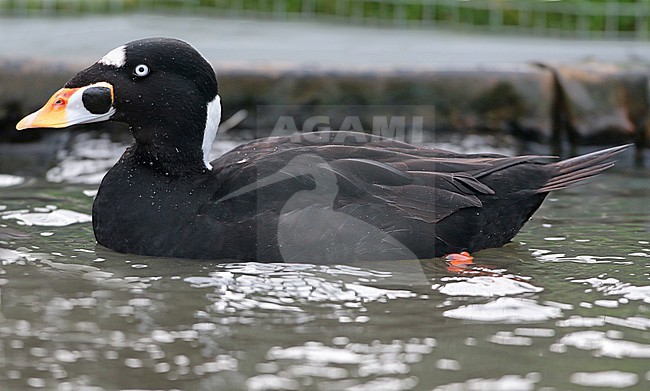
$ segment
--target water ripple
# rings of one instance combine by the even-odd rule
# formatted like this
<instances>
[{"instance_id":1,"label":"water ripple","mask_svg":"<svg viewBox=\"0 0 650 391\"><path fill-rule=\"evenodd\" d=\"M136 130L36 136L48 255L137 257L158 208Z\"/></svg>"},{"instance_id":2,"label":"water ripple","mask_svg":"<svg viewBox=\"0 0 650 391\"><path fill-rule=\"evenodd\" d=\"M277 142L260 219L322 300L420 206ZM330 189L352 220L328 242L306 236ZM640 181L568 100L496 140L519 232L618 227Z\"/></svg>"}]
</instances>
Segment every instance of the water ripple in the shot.
<instances>
[{"instance_id":1,"label":"water ripple","mask_svg":"<svg viewBox=\"0 0 650 391\"><path fill-rule=\"evenodd\" d=\"M472 304L463 306L443 312L443 316L451 318L475 321L488 322L516 323L538 322L561 317L562 313L561 309L553 307L541 305L534 300L519 298L501 297L494 301L483 304Z\"/></svg>"},{"instance_id":2,"label":"water ripple","mask_svg":"<svg viewBox=\"0 0 650 391\"><path fill-rule=\"evenodd\" d=\"M0 174L0 188L10 187L19 185L24 183L25 182L25 178L21 176L12 175L6 174Z\"/></svg>"},{"instance_id":3,"label":"water ripple","mask_svg":"<svg viewBox=\"0 0 650 391\"><path fill-rule=\"evenodd\" d=\"M387 343L376 341L369 343L349 343L339 347L331 347L319 342L310 341L300 345L283 348L278 346L270 348L266 354L268 362L257 365L260 370L281 374L285 381L282 386L305 384L301 381L308 377L322 378L330 381L320 383L325 389L332 390L344 389L353 390L374 390L379 389L410 390L419 382L415 377L407 376L411 369L411 365L421 362L423 357L432 353L437 343L433 338L412 338L407 341L397 340ZM248 379L249 388L260 389L260 380L280 381L274 375L264 374ZM353 376L358 380L338 380Z\"/></svg>"},{"instance_id":4,"label":"water ripple","mask_svg":"<svg viewBox=\"0 0 650 391\"><path fill-rule=\"evenodd\" d=\"M98 134L91 132L74 135L68 149L60 151L58 155L59 163L46 173L46 179L53 183L99 184L106 173L117 161L129 144L125 142L116 142L111 140L109 134ZM209 158L213 159L232 149L242 142L220 140L216 142Z\"/></svg>"},{"instance_id":5,"label":"water ripple","mask_svg":"<svg viewBox=\"0 0 650 391\"><path fill-rule=\"evenodd\" d=\"M538 293L543 291L543 288L537 287L527 282L515 280L507 277L478 276L461 281L448 283L442 286L438 289L440 293L451 296L473 296L488 297L514 295L525 293Z\"/></svg>"},{"instance_id":6,"label":"water ripple","mask_svg":"<svg viewBox=\"0 0 650 391\"><path fill-rule=\"evenodd\" d=\"M637 384L639 379L638 375L633 373L617 371L604 371L600 372L577 372L573 374L570 379L571 383L583 386L593 387L624 388L630 387Z\"/></svg>"},{"instance_id":7,"label":"water ripple","mask_svg":"<svg viewBox=\"0 0 650 391\"><path fill-rule=\"evenodd\" d=\"M17 220L19 225L36 226L61 227L73 224L91 222L92 218L90 215L65 209L61 209L51 204L43 208L36 208L32 211L26 210L8 211L0 213L3 220L13 219Z\"/></svg>"},{"instance_id":8,"label":"water ripple","mask_svg":"<svg viewBox=\"0 0 650 391\"><path fill-rule=\"evenodd\" d=\"M231 313L254 309L291 312L303 312L302 303L321 303L331 309L349 309L360 308L361 304L370 302L415 297L416 293L402 289L387 289L374 286L380 280L390 280L391 275L384 272L354 268L347 266L320 266L304 264L270 264L248 263L225 265L219 271L212 272L207 276L194 276L183 279L196 288L214 288L215 293L208 296L213 301L212 310L221 313ZM331 274L342 278L339 280L331 280ZM355 316L356 321L363 322L365 318ZM340 321L345 321L346 316L340 316Z\"/></svg>"},{"instance_id":9,"label":"water ripple","mask_svg":"<svg viewBox=\"0 0 650 391\"><path fill-rule=\"evenodd\" d=\"M522 391L534 390L536 384L542 379L539 373L533 372L524 376L516 375L505 375L497 379L489 379L477 378L468 380L463 383L453 383L434 388L434 391L446 391L469 390Z\"/></svg>"},{"instance_id":10,"label":"water ripple","mask_svg":"<svg viewBox=\"0 0 650 391\"><path fill-rule=\"evenodd\" d=\"M650 285L640 286L635 286L631 284L622 282L615 278L609 278L604 279L600 278L576 279L571 281L577 283L589 284L598 291L608 295L619 295L629 300L639 300L650 304Z\"/></svg>"},{"instance_id":11,"label":"water ripple","mask_svg":"<svg viewBox=\"0 0 650 391\"><path fill-rule=\"evenodd\" d=\"M581 350L588 350L593 351L594 356L601 356L617 358L650 358L650 345L623 340L618 339L619 333L608 333L600 331L589 330L570 333L562 337L559 342L560 345L571 346Z\"/></svg>"},{"instance_id":12,"label":"water ripple","mask_svg":"<svg viewBox=\"0 0 650 391\"><path fill-rule=\"evenodd\" d=\"M57 183L61 182L85 184L99 184L105 174L117 161L126 148L127 144L123 143L114 142L109 139L108 135L103 135L99 137L92 133L82 133L75 136L72 142L69 150L63 150L59 152L59 163L45 174L48 181Z\"/></svg>"}]
</instances>

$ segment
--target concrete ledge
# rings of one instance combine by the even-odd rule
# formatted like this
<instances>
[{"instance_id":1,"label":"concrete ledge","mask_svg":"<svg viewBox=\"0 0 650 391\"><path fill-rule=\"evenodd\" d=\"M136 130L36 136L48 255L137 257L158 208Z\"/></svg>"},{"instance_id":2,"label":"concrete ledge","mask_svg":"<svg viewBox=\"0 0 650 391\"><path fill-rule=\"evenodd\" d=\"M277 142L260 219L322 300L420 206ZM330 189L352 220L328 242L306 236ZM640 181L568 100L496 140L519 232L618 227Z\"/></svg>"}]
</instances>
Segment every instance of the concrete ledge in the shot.
<instances>
[{"instance_id":1,"label":"concrete ledge","mask_svg":"<svg viewBox=\"0 0 650 391\"><path fill-rule=\"evenodd\" d=\"M284 70L273 72L254 70L220 69L218 73L226 115L233 109L245 108L255 113L255 105L296 105L304 108L303 115L317 115L326 111L326 105L355 105L414 106L412 110L421 110L421 106L429 106L432 113L424 127L429 131L483 130L488 131L519 131L541 138L548 138L551 132L550 113L553 96L553 78L551 73L533 66L523 66L509 69L437 70L401 70L372 72L363 70ZM250 126L273 127L274 118L257 118L255 123L246 123Z\"/></svg>"},{"instance_id":2,"label":"concrete ledge","mask_svg":"<svg viewBox=\"0 0 650 391\"><path fill-rule=\"evenodd\" d=\"M611 65L596 64L580 65L543 65L527 64L505 67L422 70L373 70L360 68L344 69L313 67L248 66L232 64L214 64L218 74L225 119L244 108L250 114L238 126L245 129L255 129L257 135L264 135L264 129L272 129L277 120L278 106L292 105L292 114L301 119L325 113L331 105L359 105L402 106L407 112L412 105L414 115L426 105L432 112L424 126L425 132L494 132L514 135L523 139L559 144L564 138L574 145L636 142L642 148L648 137L648 72ZM56 63L37 61L0 61L0 140L15 140L14 124L23 116L39 108L50 95L87 64ZM259 106L276 105L276 111L258 110Z\"/></svg>"}]
</instances>

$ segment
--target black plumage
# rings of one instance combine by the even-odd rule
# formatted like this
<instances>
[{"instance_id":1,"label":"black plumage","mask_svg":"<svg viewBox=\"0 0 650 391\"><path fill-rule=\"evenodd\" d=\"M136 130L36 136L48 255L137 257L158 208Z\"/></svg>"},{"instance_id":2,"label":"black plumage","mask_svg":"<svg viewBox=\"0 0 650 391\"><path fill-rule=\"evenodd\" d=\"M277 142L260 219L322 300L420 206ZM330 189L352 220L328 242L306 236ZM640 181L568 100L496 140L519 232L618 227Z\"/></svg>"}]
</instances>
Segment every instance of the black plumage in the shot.
<instances>
[{"instance_id":1,"label":"black plumage","mask_svg":"<svg viewBox=\"0 0 650 391\"><path fill-rule=\"evenodd\" d=\"M197 52L184 42L166 39L150 39L125 45L126 62L121 66L95 64L72 79L67 86L75 88L105 81L114 87L113 119L129 124L136 141L103 179L93 206L93 226L98 243L119 252L188 258L302 262L339 262L349 260L377 260L434 257L465 250L472 251L501 246L510 241L538 208L549 191L562 189L595 175L612 166L610 159L627 147L617 147L563 161L548 163L548 159L536 156L507 157L493 154L468 155L415 146L378 136L349 132L322 132L256 140L240 146L211 162L212 170L204 165L201 145L207 120L206 109L218 92L213 70ZM145 62L152 71L145 77L134 76L133 67Z\"/></svg>"}]
</instances>

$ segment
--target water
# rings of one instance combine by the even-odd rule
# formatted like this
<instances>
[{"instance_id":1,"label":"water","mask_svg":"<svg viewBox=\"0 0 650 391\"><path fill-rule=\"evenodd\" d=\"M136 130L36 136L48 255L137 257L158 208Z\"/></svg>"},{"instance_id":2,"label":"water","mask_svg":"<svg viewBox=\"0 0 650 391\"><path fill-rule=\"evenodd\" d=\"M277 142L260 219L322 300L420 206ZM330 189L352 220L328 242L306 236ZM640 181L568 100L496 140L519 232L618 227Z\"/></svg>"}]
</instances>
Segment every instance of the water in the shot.
<instances>
[{"instance_id":1,"label":"water","mask_svg":"<svg viewBox=\"0 0 650 391\"><path fill-rule=\"evenodd\" d=\"M0 158L3 167L12 167L0 177L0 383L2 390L344 390L566 390L611 389L644 390L650 388L650 174L619 168L584 187L553 193L511 245L476 253L476 266L453 268L440 259L418 261L427 276L424 284L406 284L393 273L370 267L243 263L229 264L117 254L96 246L88 218L97 180L125 145L99 135L78 135L58 155L28 175L16 175L26 170L14 155ZM234 144L221 142L225 150Z\"/></svg>"}]
</instances>

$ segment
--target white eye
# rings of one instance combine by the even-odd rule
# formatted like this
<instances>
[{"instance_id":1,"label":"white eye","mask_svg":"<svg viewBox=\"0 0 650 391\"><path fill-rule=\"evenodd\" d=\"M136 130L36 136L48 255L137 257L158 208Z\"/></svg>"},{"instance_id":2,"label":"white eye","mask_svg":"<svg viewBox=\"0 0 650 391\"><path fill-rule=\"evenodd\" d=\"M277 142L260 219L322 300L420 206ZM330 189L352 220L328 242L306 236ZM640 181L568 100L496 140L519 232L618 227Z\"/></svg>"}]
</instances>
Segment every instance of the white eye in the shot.
<instances>
[{"instance_id":1,"label":"white eye","mask_svg":"<svg viewBox=\"0 0 650 391\"><path fill-rule=\"evenodd\" d=\"M150 72L150 70L148 66L144 64L140 64L136 66L134 70L134 74L139 77L143 77L148 75Z\"/></svg>"}]
</instances>

